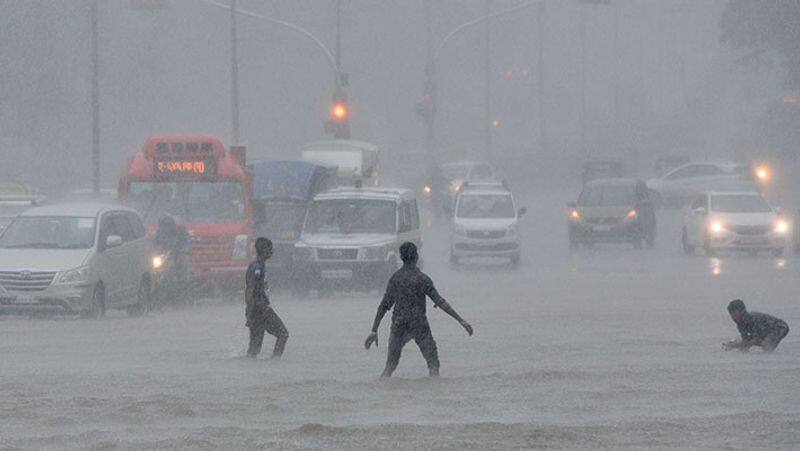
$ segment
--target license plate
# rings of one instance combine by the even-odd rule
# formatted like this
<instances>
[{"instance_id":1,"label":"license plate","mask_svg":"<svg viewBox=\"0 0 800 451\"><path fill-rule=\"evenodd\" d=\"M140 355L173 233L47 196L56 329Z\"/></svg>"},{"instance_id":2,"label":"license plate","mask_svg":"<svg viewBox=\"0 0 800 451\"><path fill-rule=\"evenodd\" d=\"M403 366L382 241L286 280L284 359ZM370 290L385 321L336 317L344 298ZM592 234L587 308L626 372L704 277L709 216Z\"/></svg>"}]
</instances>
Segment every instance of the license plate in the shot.
<instances>
[{"instance_id":1,"label":"license plate","mask_svg":"<svg viewBox=\"0 0 800 451\"><path fill-rule=\"evenodd\" d=\"M594 225L593 228L594 231L603 232L607 232L611 230L611 226L607 225Z\"/></svg>"},{"instance_id":2,"label":"license plate","mask_svg":"<svg viewBox=\"0 0 800 451\"><path fill-rule=\"evenodd\" d=\"M27 305L35 304L37 303L36 299L32 296L18 296L15 301L14 304Z\"/></svg>"},{"instance_id":3,"label":"license plate","mask_svg":"<svg viewBox=\"0 0 800 451\"><path fill-rule=\"evenodd\" d=\"M352 279L353 273L351 269L341 269L337 270L321 270L321 277L324 279Z\"/></svg>"}]
</instances>

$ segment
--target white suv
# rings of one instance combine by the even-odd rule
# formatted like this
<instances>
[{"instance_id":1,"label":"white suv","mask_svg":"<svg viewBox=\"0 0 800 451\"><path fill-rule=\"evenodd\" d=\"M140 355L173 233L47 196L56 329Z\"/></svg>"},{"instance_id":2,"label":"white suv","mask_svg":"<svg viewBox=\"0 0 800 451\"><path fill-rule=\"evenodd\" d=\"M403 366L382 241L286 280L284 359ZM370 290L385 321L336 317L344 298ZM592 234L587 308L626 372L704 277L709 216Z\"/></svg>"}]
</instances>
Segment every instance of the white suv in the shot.
<instances>
[{"instance_id":1,"label":"white suv","mask_svg":"<svg viewBox=\"0 0 800 451\"><path fill-rule=\"evenodd\" d=\"M688 254L693 253L696 247L703 247L707 255L712 255L719 250L738 250L753 253L760 251L770 251L776 256L782 255L790 235L788 221L778 215L758 192L708 192L696 197L686 210L683 217L682 240L683 249Z\"/></svg>"},{"instance_id":2,"label":"white suv","mask_svg":"<svg viewBox=\"0 0 800 451\"><path fill-rule=\"evenodd\" d=\"M520 254L518 219L527 212L525 208L517 209L513 195L503 182L466 182L460 189L454 206L450 237L451 245L451 263L458 264L463 257L508 257L514 265L519 264Z\"/></svg>"}]
</instances>

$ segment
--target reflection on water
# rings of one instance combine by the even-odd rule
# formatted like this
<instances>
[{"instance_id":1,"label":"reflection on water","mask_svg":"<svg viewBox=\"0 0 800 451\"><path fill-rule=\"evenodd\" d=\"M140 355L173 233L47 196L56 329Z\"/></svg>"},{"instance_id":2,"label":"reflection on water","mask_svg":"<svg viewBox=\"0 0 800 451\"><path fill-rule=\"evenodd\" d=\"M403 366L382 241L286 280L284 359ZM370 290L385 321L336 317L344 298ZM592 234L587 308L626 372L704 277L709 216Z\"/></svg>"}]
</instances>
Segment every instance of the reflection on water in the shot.
<instances>
[{"instance_id":1,"label":"reflection on water","mask_svg":"<svg viewBox=\"0 0 800 451\"><path fill-rule=\"evenodd\" d=\"M722 271L722 262L723 261L718 258L712 258L708 261L710 262L710 266L711 274L715 276L721 275Z\"/></svg>"}]
</instances>

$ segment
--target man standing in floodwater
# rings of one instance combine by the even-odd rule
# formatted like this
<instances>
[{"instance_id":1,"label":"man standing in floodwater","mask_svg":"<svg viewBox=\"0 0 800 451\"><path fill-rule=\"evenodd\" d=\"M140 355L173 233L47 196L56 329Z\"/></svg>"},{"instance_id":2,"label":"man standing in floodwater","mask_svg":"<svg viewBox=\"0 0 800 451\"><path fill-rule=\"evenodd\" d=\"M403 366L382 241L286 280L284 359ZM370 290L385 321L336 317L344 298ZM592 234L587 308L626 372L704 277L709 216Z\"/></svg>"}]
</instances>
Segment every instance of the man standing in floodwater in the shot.
<instances>
[{"instance_id":1,"label":"man standing in floodwater","mask_svg":"<svg viewBox=\"0 0 800 451\"><path fill-rule=\"evenodd\" d=\"M748 312L742 300L737 299L730 302L727 308L732 319L736 324L742 339L729 342L723 344L724 350L738 349L747 351L751 346L759 346L766 352L774 351L780 342L789 333L789 328L786 322L773 316L756 312Z\"/></svg>"},{"instance_id":2,"label":"man standing in floodwater","mask_svg":"<svg viewBox=\"0 0 800 451\"><path fill-rule=\"evenodd\" d=\"M266 279L265 263L273 254L272 242L268 238L260 237L255 240L255 247L257 258L248 266L246 274L245 300L246 308L246 325L250 330L250 338L248 352L248 356L255 357L260 353L265 331L276 337L272 358L279 358L283 353L288 337L288 331L280 318L271 307L268 294L268 283Z\"/></svg>"},{"instance_id":3,"label":"man standing in floodwater","mask_svg":"<svg viewBox=\"0 0 800 451\"><path fill-rule=\"evenodd\" d=\"M378 344L377 330L386 312L393 308L392 323L389 341L386 366L381 377L390 377L398 365L403 346L413 338L426 360L430 377L439 376L439 363L437 346L430 329L426 314L426 296L431 298L436 308L440 308L461 324L470 336L474 333L472 326L460 317L444 298L439 295L431 279L417 267L418 253L416 245L409 241L400 246L400 255L404 265L389 280L385 294L376 314L371 332L364 343L367 350L373 343Z\"/></svg>"}]
</instances>

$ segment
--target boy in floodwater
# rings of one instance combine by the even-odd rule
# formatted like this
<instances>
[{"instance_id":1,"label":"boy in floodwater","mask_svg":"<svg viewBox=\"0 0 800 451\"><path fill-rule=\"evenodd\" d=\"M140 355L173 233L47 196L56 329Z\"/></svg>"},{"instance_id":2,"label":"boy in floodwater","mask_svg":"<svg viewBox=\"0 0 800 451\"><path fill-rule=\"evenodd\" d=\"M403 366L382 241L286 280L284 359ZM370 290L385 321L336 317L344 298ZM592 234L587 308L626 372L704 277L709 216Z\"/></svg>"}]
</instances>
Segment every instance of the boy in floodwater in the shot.
<instances>
[{"instance_id":1,"label":"boy in floodwater","mask_svg":"<svg viewBox=\"0 0 800 451\"><path fill-rule=\"evenodd\" d=\"M732 319L736 324L741 336L741 340L734 340L723 344L723 350L739 349L745 351L754 346L759 346L766 352L774 351L780 342L789 333L789 328L786 322L773 316L756 312L748 312L742 300L737 299L730 302L727 308Z\"/></svg>"},{"instance_id":2,"label":"boy in floodwater","mask_svg":"<svg viewBox=\"0 0 800 451\"><path fill-rule=\"evenodd\" d=\"M250 338L248 352L248 356L254 358L260 353L265 331L276 337L272 358L279 358L283 353L288 337L288 331L280 318L270 305L268 293L268 284L266 277L265 263L273 254L272 242L268 238L260 237L255 240L256 259L248 266L246 274L245 300L246 308L246 325L250 330Z\"/></svg>"},{"instance_id":3,"label":"boy in floodwater","mask_svg":"<svg viewBox=\"0 0 800 451\"><path fill-rule=\"evenodd\" d=\"M422 353L427 363L430 377L439 376L439 366L438 351L426 315L426 296L431 298L436 308L440 308L460 323L470 336L473 334L472 326L460 317L444 298L439 295L431 279L417 268L418 255L417 246L409 241L400 246L400 255L404 265L390 279L384 296L374 320L372 330L365 342L365 348L369 349L373 343L378 344L377 330L384 315L393 308L392 322L388 348L387 362L381 377L390 377L398 365L402 349L410 340L414 340Z\"/></svg>"}]
</instances>

